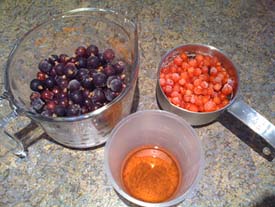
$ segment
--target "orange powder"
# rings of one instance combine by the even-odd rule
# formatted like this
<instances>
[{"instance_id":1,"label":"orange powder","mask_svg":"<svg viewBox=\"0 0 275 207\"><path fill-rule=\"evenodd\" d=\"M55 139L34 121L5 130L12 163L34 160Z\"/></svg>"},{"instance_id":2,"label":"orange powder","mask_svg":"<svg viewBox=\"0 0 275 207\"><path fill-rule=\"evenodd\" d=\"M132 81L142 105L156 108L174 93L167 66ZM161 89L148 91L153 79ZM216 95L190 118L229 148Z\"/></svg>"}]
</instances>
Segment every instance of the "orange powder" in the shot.
<instances>
[{"instance_id":1,"label":"orange powder","mask_svg":"<svg viewBox=\"0 0 275 207\"><path fill-rule=\"evenodd\" d=\"M130 152L126 158L123 165L122 170L122 179L125 187L129 194L138 199L148 202L162 202L167 200L171 198L175 193L181 181L181 172L178 164L174 157L168 152L162 148L150 146L144 146L136 149Z\"/></svg>"}]
</instances>

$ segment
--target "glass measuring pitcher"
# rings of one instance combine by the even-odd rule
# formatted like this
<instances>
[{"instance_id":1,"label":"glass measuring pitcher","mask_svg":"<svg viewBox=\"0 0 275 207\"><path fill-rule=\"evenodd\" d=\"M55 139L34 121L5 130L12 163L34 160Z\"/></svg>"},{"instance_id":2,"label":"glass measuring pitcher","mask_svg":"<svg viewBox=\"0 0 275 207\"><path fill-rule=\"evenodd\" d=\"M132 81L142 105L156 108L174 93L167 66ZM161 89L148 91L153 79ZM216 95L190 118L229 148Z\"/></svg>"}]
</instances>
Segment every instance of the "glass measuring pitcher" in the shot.
<instances>
[{"instance_id":1,"label":"glass measuring pitcher","mask_svg":"<svg viewBox=\"0 0 275 207\"><path fill-rule=\"evenodd\" d=\"M5 73L5 91L1 97L1 101L6 98L9 101L13 111L9 114L0 122L0 126L4 129L4 133L12 139L16 141L20 156L25 156L25 149L24 145L14 134L7 131L6 127L10 121L15 119L19 116L27 116L47 133L54 140L63 145L74 148L87 148L99 145L105 142L108 134L118 121L130 113L137 80L139 64L137 28L133 22L111 10L107 10L91 8L76 9L54 17L31 30L16 44L9 57ZM92 44L96 45L102 50L108 48L112 48L115 52L117 58L122 60L127 63L126 76L126 87L118 97L110 103L92 112L75 117L46 117L34 112L31 108L30 103L30 98L31 90L29 85L31 80L36 77L39 62L53 54L67 54L72 57L75 48L82 45L86 46Z\"/></svg>"}]
</instances>

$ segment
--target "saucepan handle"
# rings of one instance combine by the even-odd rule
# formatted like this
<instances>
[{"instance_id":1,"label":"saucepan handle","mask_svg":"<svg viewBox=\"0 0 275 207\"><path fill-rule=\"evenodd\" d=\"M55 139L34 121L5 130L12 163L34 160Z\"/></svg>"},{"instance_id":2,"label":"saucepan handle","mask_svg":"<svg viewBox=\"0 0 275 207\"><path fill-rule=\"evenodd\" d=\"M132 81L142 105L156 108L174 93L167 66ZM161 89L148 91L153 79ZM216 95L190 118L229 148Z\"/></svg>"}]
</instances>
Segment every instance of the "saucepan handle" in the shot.
<instances>
[{"instance_id":1,"label":"saucepan handle","mask_svg":"<svg viewBox=\"0 0 275 207\"><path fill-rule=\"evenodd\" d=\"M238 119L256 133L268 143L268 146L263 147L262 152L263 154L267 155L267 156L271 154L271 152L275 150L275 126L265 118L244 102L241 100L236 100L227 110L228 112Z\"/></svg>"},{"instance_id":2,"label":"saucepan handle","mask_svg":"<svg viewBox=\"0 0 275 207\"><path fill-rule=\"evenodd\" d=\"M11 126L10 128L10 123L17 119L19 119L20 115L16 112L16 109L13 109L10 113L0 118L0 133L1 131L0 140L1 140L0 145L0 156L4 156L6 153L11 152L20 157L23 158L27 156L27 147L30 142L30 140L34 140L34 137L37 137L43 134L44 131L41 128L31 121L31 123L27 126L31 126L33 127L27 127L32 129L28 130L24 129L18 132L12 132L16 130L13 130ZM0 108L2 112L4 107L8 107L6 103L5 102L9 101L9 100L8 96L4 93L4 94L0 96Z\"/></svg>"}]
</instances>

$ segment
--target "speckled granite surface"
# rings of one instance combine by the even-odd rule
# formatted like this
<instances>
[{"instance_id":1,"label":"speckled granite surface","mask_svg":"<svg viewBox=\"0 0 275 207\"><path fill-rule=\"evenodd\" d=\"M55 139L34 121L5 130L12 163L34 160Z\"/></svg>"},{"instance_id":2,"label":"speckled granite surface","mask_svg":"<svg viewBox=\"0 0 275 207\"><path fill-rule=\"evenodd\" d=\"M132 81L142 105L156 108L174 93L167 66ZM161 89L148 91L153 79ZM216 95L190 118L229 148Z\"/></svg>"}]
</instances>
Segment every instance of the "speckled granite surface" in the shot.
<instances>
[{"instance_id":1,"label":"speckled granite surface","mask_svg":"<svg viewBox=\"0 0 275 207\"><path fill-rule=\"evenodd\" d=\"M202 43L212 45L227 53L240 69L241 89L241 98L251 106L275 124L275 2L271 0L231 1L204 1L152 0L132 1L128 0L108 1L87 1L83 0L65 1L6 1L0 1L0 61L3 69L9 53L17 39L39 22L46 20L48 16L79 7L92 7L111 8L138 20L141 63L139 81L139 101L138 110L158 108L155 97L156 69L162 55L168 50L180 44L189 43ZM0 142L0 206L89 206L109 207L114 206L127 206L117 195L107 180L103 167L103 161L104 147L85 151L80 151L68 149L43 138L29 147L29 157L25 159L16 158L12 153L5 154L5 148ZM206 158L205 171L195 194L183 202L179 206L275 206L275 161L269 162L263 158L246 144L231 130L222 123L228 123L232 129L241 127L235 122L225 118L210 125L196 129L199 136L204 146L204 153ZM2 116L8 111L7 106L0 111Z\"/></svg>"}]
</instances>

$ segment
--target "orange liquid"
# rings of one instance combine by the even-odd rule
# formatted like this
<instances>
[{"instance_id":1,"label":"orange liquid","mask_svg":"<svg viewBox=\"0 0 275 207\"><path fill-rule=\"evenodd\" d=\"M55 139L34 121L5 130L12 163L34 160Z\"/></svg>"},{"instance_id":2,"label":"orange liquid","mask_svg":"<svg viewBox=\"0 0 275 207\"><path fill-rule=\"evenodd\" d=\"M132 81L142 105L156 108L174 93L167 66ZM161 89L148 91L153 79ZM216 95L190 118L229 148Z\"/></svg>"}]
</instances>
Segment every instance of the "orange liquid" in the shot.
<instances>
[{"instance_id":1,"label":"orange liquid","mask_svg":"<svg viewBox=\"0 0 275 207\"><path fill-rule=\"evenodd\" d=\"M179 166L177 162L173 156L168 152L162 148L150 146L143 146L145 147L140 147L130 152L127 156L123 164L122 171L122 177L123 183L128 193L137 199L142 200L148 202L162 202L167 200L171 198L176 192L181 181L181 171Z\"/></svg>"}]
</instances>

